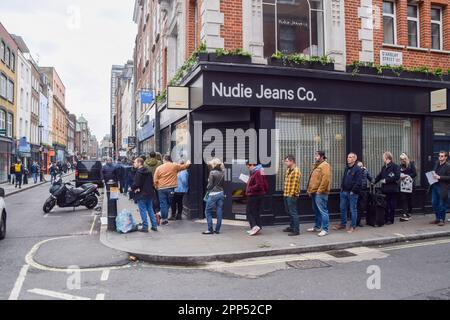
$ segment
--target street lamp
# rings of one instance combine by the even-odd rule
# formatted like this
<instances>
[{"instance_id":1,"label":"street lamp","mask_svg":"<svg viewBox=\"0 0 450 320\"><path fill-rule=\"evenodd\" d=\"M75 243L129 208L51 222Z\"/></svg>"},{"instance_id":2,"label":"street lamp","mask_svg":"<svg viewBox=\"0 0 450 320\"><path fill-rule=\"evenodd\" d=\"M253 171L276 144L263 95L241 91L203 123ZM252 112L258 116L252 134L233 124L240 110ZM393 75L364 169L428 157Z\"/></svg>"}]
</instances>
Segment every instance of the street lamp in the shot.
<instances>
[{"instance_id":1,"label":"street lamp","mask_svg":"<svg viewBox=\"0 0 450 320\"><path fill-rule=\"evenodd\" d=\"M39 155L40 177L40 181L43 182L43 160L42 162L43 154L43 148L42 144L43 132L44 125L40 125L38 126L39 130L39 142L40 146L39 153L40 157Z\"/></svg>"}]
</instances>

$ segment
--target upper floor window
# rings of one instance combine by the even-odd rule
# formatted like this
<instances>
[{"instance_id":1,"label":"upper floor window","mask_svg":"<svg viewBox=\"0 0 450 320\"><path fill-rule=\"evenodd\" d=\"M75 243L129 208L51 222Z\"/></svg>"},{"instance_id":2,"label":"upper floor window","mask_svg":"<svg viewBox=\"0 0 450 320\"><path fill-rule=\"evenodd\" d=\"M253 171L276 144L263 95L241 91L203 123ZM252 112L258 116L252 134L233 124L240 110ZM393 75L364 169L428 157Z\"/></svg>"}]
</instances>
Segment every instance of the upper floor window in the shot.
<instances>
[{"instance_id":1,"label":"upper floor window","mask_svg":"<svg viewBox=\"0 0 450 320\"><path fill-rule=\"evenodd\" d=\"M13 82L10 80L8 80L7 85L7 100L12 103L14 103L14 82Z\"/></svg>"},{"instance_id":2,"label":"upper floor window","mask_svg":"<svg viewBox=\"0 0 450 320\"><path fill-rule=\"evenodd\" d=\"M278 51L285 54L300 53L313 56L320 56L325 54L324 15L323 0L263 0L263 21L264 43L264 56L269 57L274 53Z\"/></svg>"},{"instance_id":3,"label":"upper floor window","mask_svg":"<svg viewBox=\"0 0 450 320\"><path fill-rule=\"evenodd\" d=\"M7 80L8 82L6 75L2 74L0 74L0 96L4 98L5 100L7 97Z\"/></svg>"},{"instance_id":4,"label":"upper floor window","mask_svg":"<svg viewBox=\"0 0 450 320\"><path fill-rule=\"evenodd\" d=\"M1 41L0 44L0 59L4 62L5 62L6 46L4 41Z\"/></svg>"},{"instance_id":5,"label":"upper floor window","mask_svg":"<svg viewBox=\"0 0 450 320\"><path fill-rule=\"evenodd\" d=\"M10 48L8 48L6 49L5 62L8 67L10 67L11 57L11 52Z\"/></svg>"},{"instance_id":6,"label":"upper floor window","mask_svg":"<svg viewBox=\"0 0 450 320\"><path fill-rule=\"evenodd\" d=\"M16 54L12 53L11 54L10 68L14 73L15 71L15 64L16 62L15 55Z\"/></svg>"},{"instance_id":7,"label":"upper floor window","mask_svg":"<svg viewBox=\"0 0 450 320\"><path fill-rule=\"evenodd\" d=\"M419 20L419 6L417 5L408 4L407 9L408 34L408 46L413 47L419 47L420 45Z\"/></svg>"},{"instance_id":8,"label":"upper floor window","mask_svg":"<svg viewBox=\"0 0 450 320\"><path fill-rule=\"evenodd\" d=\"M7 135L8 137L12 137L13 133L13 115L9 113L7 115Z\"/></svg>"},{"instance_id":9,"label":"upper floor window","mask_svg":"<svg viewBox=\"0 0 450 320\"><path fill-rule=\"evenodd\" d=\"M396 12L395 3L392 1L383 1L383 43L390 44L395 44L396 42Z\"/></svg>"},{"instance_id":10,"label":"upper floor window","mask_svg":"<svg viewBox=\"0 0 450 320\"><path fill-rule=\"evenodd\" d=\"M443 30L442 21L442 8L440 7L432 7L431 10L431 35L432 49L441 50L442 50L443 46L443 39L442 35Z\"/></svg>"},{"instance_id":11,"label":"upper floor window","mask_svg":"<svg viewBox=\"0 0 450 320\"><path fill-rule=\"evenodd\" d=\"M0 129L6 129L6 115L5 111L1 110L0 111Z\"/></svg>"}]
</instances>

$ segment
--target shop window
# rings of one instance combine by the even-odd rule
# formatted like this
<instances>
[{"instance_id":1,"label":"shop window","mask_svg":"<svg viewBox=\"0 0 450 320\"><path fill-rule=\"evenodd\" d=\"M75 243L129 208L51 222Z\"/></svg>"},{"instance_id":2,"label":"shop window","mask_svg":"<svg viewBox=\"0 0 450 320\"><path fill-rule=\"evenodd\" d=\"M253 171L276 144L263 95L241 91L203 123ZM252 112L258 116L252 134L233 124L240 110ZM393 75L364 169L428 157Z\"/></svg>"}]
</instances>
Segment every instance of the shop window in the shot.
<instances>
[{"instance_id":1,"label":"shop window","mask_svg":"<svg viewBox=\"0 0 450 320\"><path fill-rule=\"evenodd\" d=\"M185 121L178 123L175 127L175 138L176 150L175 155L173 161L177 162L180 160L188 161L189 152L188 148L189 148L188 124L187 120L186 119Z\"/></svg>"},{"instance_id":2,"label":"shop window","mask_svg":"<svg viewBox=\"0 0 450 320\"><path fill-rule=\"evenodd\" d=\"M269 57L274 53L278 51L286 54L299 53L314 56L320 56L325 54L324 15L323 0L263 0L263 22L264 42L265 46L264 51L265 56Z\"/></svg>"},{"instance_id":3,"label":"shop window","mask_svg":"<svg viewBox=\"0 0 450 320\"><path fill-rule=\"evenodd\" d=\"M421 139L420 120L416 119L393 118L383 117L363 117L363 157L365 165L374 177L378 174L383 165L383 160L382 156L385 151L389 151L393 154L395 163L399 163L400 154L404 152L409 156L410 160L414 161L418 172L418 176L415 183L420 183L420 143Z\"/></svg>"},{"instance_id":4,"label":"shop window","mask_svg":"<svg viewBox=\"0 0 450 320\"><path fill-rule=\"evenodd\" d=\"M164 155L169 154L170 156L171 150L171 141L170 128L168 127L161 131L161 154Z\"/></svg>"},{"instance_id":5,"label":"shop window","mask_svg":"<svg viewBox=\"0 0 450 320\"><path fill-rule=\"evenodd\" d=\"M342 177L345 169L346 149L346 121L345 116L339 115L317 114L287 113L276 113L276 127L279 131L278 144L278 152L279 168L276 179L276 187L277 191L282 191L284 186L284 179L285 169L283 165L283 158L288 155L294 155L297 160L297 164L302 172L301 189L306 191L311 167L314 163L314 158L316 151L321 150L325 151L332 169L332 189L339 189Z\"/></svg>"},{"instance_id":6,"label":"shop window","mask_svg":"<svg viewBox=\"0 0 450 320\"><path fill-rule=\"evenodd\" d=\"M418 47L420 46L419 27L419 6L417 5L408 4L407 8L407 12L408 34L408 46L413 47Z\"/></svg>"},{"instance_id":7,"label":"shop window","mask_svg":"<svg viewBox=\"0 0 450 320\"><path fill-rule=\"evenodd\" d=\"M443 46L442 27L442 8L440 7L432 7L431 10L431 33L432 49L438 50L442 50Z\"/></svg>"},{"instance_id":8,"label":"shop window","mask_svg":"<svg viewBox=\"0 0 450 320\"><path fill-rule=\"evenodd\" d=\"M395 44L396 42L396 13L395 2L391 1L383 1L383 35L384 33L383 43L390 44Z\"/></svg>"},{"instance_id":9,"label":"shop window","mask_svg":"<svg viewBox=\"0 0 450 320\"><path fill-rule=\"evenodd\" d=\"M440 118L435 118L433 121L433 128L434 136L441 137L449 137L450 139L450 119Z\"/></svg>"}]
</instances>

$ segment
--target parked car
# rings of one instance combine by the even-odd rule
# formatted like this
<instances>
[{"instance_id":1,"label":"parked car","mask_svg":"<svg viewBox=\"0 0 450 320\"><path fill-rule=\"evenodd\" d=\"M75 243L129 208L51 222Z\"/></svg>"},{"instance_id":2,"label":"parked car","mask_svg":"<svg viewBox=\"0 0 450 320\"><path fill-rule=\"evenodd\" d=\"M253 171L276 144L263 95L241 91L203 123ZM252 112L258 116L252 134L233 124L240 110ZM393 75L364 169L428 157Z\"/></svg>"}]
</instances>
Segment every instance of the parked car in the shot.
<instances>
[{"instance_id":1,"label":"parked car","mask_svg":"<svg viewBox=\"0 0 450 320\"><path fill-rule=\"evenodd\" d=\"M2 188L0 188L0 212L1 216L0 225L0 240L4 239L6 235L6 224L7 216L6 209L6 205L4 200L5 196L5 190Z\"/></svg>"},{"instance_id":2,"label":"parked car","mask_svg":"<svg viewBox=\"0 0 450 320\"><path fill-rule=\"evenodd\" d=\"M101 161L89 160L83 160L77 162L75 174L75 182L77 188L87 183L91 183L96 184L99 188L103 188L103 183L101 175L102 165Z\"/></svg>"}]
</instances>

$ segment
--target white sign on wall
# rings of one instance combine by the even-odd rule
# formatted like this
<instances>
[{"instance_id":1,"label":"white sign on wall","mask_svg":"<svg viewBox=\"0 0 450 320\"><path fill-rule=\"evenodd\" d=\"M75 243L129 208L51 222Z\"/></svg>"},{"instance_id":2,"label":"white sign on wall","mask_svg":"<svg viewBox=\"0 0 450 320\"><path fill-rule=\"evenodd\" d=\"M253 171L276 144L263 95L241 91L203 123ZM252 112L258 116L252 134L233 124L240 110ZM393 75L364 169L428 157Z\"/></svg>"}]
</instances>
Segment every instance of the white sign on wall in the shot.
<instances>
[{"instance_id":1,"label":"white sign on wall","mask_svg":"<svg viewBox=\"0 0 450 320\"><path fill-rule=\"evenodd\" d=\"M401 66L403 63L403 56L402 52L393 51L381 50L380 53L380 65L397 66Z\"/></svg>"},{"instance_id":2,"label":"white sign on wall","mask_svg":"<svg viewBox=\"0 0 450 320\"><path fill-rule=\"evenodd\" d=\"M431 92L431 112L435 112L448 110L447 109L447 89L443 89L439 90L436 90Z\"/></svg>"},{"instance_id":3,"label":"white sign on wall","mask_svg":"<svg viewBox=\"0 0 450 320\"><path fill-rule=\"evenodd\" d=\"M190 99L189 92L189 87L179 87L170 86L168 89L167 101L168 101L167 105L167 109L178 110L189 110L189 97Z\"/></svg>"}]
</instances>

